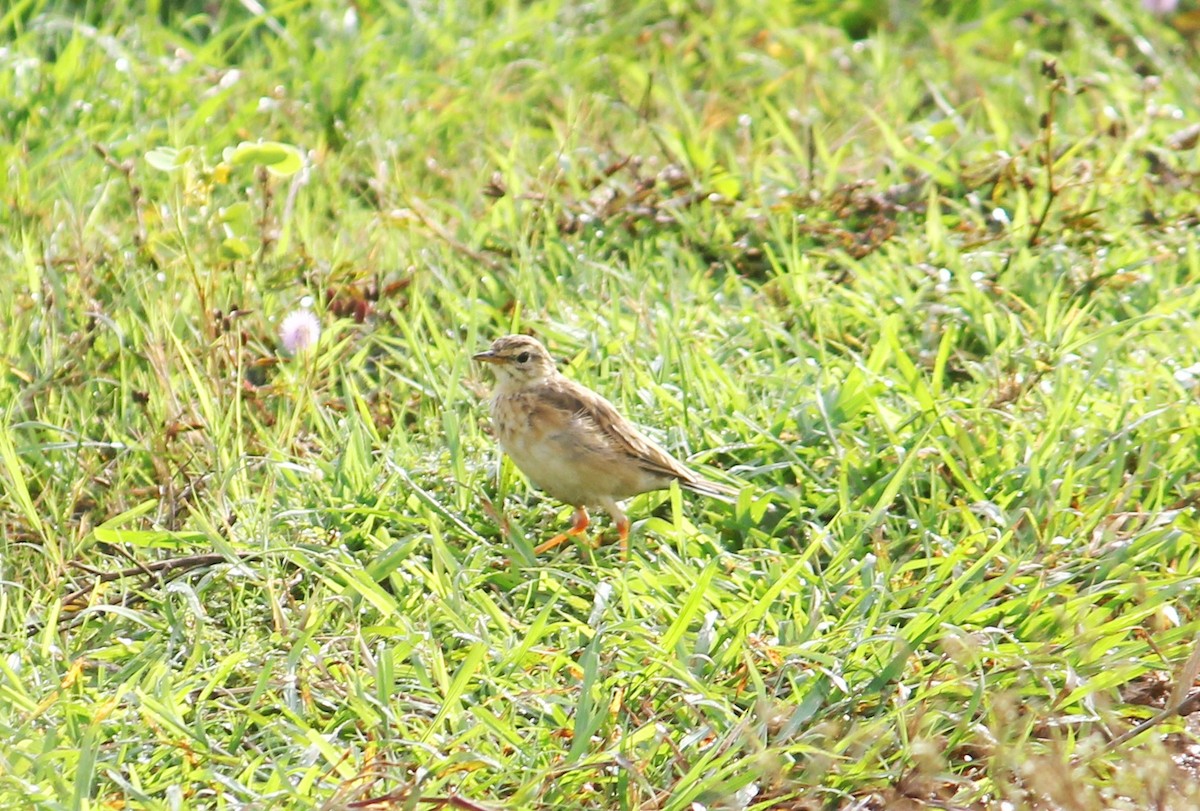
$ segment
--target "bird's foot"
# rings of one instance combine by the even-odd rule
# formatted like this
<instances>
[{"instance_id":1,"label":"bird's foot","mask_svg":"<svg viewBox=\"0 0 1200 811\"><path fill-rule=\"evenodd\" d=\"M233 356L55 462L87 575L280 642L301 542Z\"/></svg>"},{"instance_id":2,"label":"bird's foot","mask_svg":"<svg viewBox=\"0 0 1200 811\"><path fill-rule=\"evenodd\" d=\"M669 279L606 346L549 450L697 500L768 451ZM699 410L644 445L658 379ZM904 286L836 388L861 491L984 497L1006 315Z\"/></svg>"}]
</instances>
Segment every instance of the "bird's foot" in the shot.
<instances>
[{"instance_id":1,"label":"bird's foot","mask_svg":"<svg viewBox=\"0 0 1200 811\"><path fill-rule=\"evenodd\" d=\"M582 534L589 525L589 518L585 508L577 508L573 517L573 525L567 530L536 546L534 550L535 554L541 554L557 547L570 538Z\"/></svg>"}]
</instances>

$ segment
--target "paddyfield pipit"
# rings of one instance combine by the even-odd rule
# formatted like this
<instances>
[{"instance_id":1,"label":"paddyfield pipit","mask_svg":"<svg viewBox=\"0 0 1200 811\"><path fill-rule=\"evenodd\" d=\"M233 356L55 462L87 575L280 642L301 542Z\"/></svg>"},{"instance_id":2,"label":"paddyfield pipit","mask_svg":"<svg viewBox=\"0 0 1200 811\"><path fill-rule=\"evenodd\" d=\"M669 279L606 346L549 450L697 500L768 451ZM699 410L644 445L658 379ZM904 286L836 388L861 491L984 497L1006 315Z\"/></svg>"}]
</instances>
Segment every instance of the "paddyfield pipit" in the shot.
<instances>
[{"instance_id":1,"label":"paddyfield pipit","mask_svg":"<svg viewBox=\"0 0 1200 811\"><path fill-rule=\"evenodd\" d=\"M493 431L502 449L538 488L575 508L572 527L535 548L538 553L554 548L570 536L581 534L589 524L587 506L602 508L614 519L622 546L626 543L631 523L618 502L638 494L668 487L673 480L686 490L732 502L737 490L705 479L676 459L621 416L607 399L560 374L547 350L536 339L519 334L497 338L486 351L473 355L474 360L490 364L497 379L490 402Z\"/></svg>"}]
</instances>

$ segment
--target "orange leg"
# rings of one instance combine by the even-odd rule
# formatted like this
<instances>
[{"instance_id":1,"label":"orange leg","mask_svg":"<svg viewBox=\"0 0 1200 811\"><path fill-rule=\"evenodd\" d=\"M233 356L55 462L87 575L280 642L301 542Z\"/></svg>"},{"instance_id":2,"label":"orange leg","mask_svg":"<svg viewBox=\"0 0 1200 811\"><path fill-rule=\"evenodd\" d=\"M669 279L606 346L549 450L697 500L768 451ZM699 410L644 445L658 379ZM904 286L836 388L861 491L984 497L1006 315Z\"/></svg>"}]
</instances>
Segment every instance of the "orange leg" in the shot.
<instances>
[{"instance_id":1,"label":"orange leg","mask_svg":"<svg viewBox=\"0 0 1200 811\"><path fill-rule=\"evenodd\" d=\"M616 520L616 528L617 526L619 541L623 547L627 542L631 527L631 523L627 517L623 514Z\"/></svg>"},{"instance_id":2,"label":"orange leg","mask_svg":"<svg viewBox=\"0 0 1200 811\"><path fill-rule=\"evenodd\" d=\"M618 533L619 543L622 559L628 559L628 539L631 523L623 513L616 521L616 525Z\"/></svg>"},{"instance_id":3,"label":"orange leg","mask_svg":"<svg viewBox=\"0 0 1200 811\"><path fill-rule=\"evenodd\" d=\"M600 501L599 505L611 516L617 529L620 548L624 557L627 553L627 544L631 526L630 520L615 500L607 498Z\"/></svg>"},{"instance_id":4,"label":"orange leg","mask_svg":"<svg viewBox=\"0 0 1200 811\"><path fill-rule=\"evenodd\" d=\"M569 538L583 533L589 525L588 513L584 507L577 507L573 516L573 524L571 528L557 535L534 548L535 555L554 549Z\"/></svg>"}]
</instances>

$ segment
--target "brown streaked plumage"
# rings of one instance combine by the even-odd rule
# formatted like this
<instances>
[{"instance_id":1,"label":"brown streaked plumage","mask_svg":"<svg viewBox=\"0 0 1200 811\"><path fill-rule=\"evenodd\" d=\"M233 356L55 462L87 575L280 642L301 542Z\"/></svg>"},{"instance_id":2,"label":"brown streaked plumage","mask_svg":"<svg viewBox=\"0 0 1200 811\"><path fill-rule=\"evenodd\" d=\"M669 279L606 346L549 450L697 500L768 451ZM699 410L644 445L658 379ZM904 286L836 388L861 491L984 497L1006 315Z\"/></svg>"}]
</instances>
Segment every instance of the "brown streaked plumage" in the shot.
<instances>
[{"instance_id":1,"label":"brown streaked plumage","mask_svg":"<svg viewBox=\"0 0 1200 811\"><path fill-rule=\"evenodd\" d=\"M560 374L547 350L535 339L521 334L498 337L487 351L474 355L472 359L491 364L497 380L490 403L494 433L502 449L534 484L551 496L575 507L573 527L535 548L539 553L555 547L568 537L582 533L588 525L587 506L601 507L614 519L622 545L627 539L630 523L618 502L641 493L666 488L673 480L690 491L729 501L737 494L733 488L705 479L676 459L623 418L607 399Z\"/></svg>"}]
</instances>

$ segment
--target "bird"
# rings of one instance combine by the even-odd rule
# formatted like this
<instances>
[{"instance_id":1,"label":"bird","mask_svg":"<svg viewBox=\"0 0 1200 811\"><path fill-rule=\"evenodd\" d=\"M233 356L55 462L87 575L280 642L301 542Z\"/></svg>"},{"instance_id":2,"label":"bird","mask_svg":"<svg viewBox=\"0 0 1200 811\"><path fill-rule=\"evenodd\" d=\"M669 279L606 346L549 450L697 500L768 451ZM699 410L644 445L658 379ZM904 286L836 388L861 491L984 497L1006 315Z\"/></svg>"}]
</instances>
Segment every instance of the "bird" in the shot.
<instances>
[{"instance_id":1,"label":"bird","mask_svg":"<svg viewBox=\"0 0 1200 811\"><path fill-rule=\"evenodd\" d=\"M676 481L683 489L731 503L736 502L737 489L705 478L675 458L623 417L612 403L599 394L561 374L547 349L534 337L516 334L496 338L487 350L473 355L472 360L490 365L496 381L490 400L491 427L500 447L533 484L552 497L574 507L572 527L534 548L537 555L551 550L569 538L582 534L589 525L588 507L602 508L614 520L622 549L626 548L631 523L619 502L645 492L667 488Z\"/></svg>"}]
</instances>

